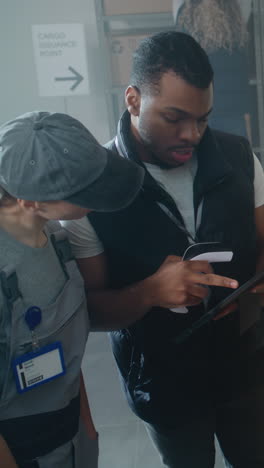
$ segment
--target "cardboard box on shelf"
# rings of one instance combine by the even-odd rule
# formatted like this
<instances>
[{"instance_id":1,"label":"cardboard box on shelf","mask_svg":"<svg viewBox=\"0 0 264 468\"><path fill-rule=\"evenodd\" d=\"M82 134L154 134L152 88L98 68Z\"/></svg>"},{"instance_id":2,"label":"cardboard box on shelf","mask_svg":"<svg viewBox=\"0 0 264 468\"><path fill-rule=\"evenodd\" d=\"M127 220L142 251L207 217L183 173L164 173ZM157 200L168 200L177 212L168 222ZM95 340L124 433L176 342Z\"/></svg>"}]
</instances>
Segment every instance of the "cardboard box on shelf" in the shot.
<instances>
[{"instance_id":1,"label":"cardboard box on shelf","mask_svg":"<svg viewBox=\"0 0 264 468\"><path fill-rule=\"evenodd\" d=\"M172 0L103 0L104 7L104 11L106 15L135 14L146 13L172 12Z\"/></svg>"},{"instance_id":2,"label":"cardboard box on shelf","mask_svg":"<svg viewBox=\"0 0 264 468\"><path fill-rule=\"evenodd\" d=\"M143 38L147 37L147 35L131 35L127 36L116 36L111 38L110 43L111 57L112 79L112 84L115 86L125 86L129 84L129 81L131 69L132 55L134 50L136 49Z\"/></svg>"}]
</instances>

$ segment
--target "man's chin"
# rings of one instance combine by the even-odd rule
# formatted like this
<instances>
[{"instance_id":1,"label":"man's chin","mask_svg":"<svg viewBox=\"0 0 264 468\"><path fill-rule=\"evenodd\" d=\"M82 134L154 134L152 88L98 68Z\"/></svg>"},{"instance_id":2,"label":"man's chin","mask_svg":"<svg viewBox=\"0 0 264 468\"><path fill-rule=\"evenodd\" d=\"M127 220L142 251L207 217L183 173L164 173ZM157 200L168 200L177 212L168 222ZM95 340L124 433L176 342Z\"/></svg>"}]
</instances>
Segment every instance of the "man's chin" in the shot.
<instances>
[{"instance_id":1,"label":"man's chin","mask_svg":"<svg viewBox=\"0 0 264 468\"><path fill-rule=\"evenodd\" d=\"M166 153L154 154L156 153L152 152L151 157L150 163L159 167L162 169L172 169L178 167L182 165L192 158L193 154L193 150L184 153L182 152L171 151Z\"/></svg>"},{"instance_id":2,"label":"man's chin","mask_svg":"<svg viewBox=\"0 0 264 468\"><path fill-rule=\"evenodd\" d=\"M175 163L182 164L186 163L187 162L192 158L193 154L193 150L190 150L185 152L175 151L171 151L170 154L170 160L175 161Z\"/></svg>"},{"instance_id":3,"label":"man's chin","mask_svg":"<svg viewBox=\"0 0 264 468\"><path fill-rule=\"evenodd\" d=\"M184 164L176 161L169 162L158 160L160 161L156 161L158 162L152 163L163 169L167 169L167 170L176 168Z\"/></svg>"}]
</instances>

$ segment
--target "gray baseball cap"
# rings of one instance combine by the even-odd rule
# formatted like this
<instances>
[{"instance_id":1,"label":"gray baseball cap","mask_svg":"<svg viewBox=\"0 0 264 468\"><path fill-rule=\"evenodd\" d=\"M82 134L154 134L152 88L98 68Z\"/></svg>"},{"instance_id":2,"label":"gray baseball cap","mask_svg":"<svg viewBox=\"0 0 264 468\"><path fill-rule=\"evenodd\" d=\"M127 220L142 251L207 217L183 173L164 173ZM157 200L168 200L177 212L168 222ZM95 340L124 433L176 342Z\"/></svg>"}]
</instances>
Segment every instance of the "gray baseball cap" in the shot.
<instances>
[{"instance_id":1,"label":"gray baseball cap","mask_svg":"<svg viewBox=\"0 0 264 468\"><path fill-rule=\"evenodd\" d=\"M0 185L11 195L17 198L34 201L58 201L63 200L87 208L99 211L114 211L124 208L132 202L142 186L144 175L144 171L141 167L101 146L83 124L66 114L43 112L36 111L24 114L6 123L0 127Z\"/></svg>"}]
</instances>

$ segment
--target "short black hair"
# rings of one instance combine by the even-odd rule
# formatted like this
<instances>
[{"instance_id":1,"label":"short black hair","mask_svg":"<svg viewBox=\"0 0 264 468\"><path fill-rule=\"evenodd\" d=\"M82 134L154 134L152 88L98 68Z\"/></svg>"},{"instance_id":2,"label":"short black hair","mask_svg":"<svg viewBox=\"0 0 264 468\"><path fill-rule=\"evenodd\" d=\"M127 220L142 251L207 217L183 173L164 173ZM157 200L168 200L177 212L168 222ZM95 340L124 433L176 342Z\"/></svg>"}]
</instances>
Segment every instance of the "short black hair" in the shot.
<instances>
[{"instance_id":1,"label":"short black hair","mask_svg":"<svg viewBox=\"0 0 264 468\"><path fill-rule=\"evenodd\" d=\"M139 90L151 90L154 86L158 84L163 74L170 70L190 84L198 88L204 89L208 87L213 79L213 70L208 57L205 51L193 37L188 34L176 31L168 31L158 33L144 39L135 51L133 55L132 70L130 84Z\"/></svg>"}]
</instances>

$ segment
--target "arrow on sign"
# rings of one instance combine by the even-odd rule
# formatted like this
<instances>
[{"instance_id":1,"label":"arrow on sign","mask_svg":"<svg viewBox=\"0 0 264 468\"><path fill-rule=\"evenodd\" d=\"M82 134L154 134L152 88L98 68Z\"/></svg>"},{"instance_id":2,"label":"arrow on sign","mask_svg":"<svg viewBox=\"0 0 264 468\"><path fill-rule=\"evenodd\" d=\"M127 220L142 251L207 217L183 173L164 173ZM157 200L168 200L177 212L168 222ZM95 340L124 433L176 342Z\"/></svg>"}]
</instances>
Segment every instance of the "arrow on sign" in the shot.
<instances>
[{"instance_id":1,"label":"arrow on sign","mask_svg":"<svg viewBox=\"0 0 264 468\"><path fill-rule=\"evenodd\" d=\"M69 66L68 69L72 72L74 76L66 77L55 77L55 81L75 81L75 83L71 86L70 90L72 90L73 91L81 82L84 79L82 75L78 73L75 69Z\"/></svg>"}]
</instances>

